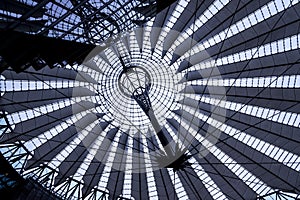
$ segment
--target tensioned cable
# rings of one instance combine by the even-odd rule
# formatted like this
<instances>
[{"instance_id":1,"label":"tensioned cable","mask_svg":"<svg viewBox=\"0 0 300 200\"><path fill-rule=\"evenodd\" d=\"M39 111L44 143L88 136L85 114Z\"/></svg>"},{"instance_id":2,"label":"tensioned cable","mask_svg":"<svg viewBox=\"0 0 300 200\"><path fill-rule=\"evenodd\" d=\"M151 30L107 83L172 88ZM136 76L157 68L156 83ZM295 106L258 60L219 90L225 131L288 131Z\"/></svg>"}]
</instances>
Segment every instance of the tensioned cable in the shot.
<instances>
[{"instance_id":1,"label":"tensioned cable","mask_svg":"<svg viewBox=\"0 0 300 200\"><path fill-rule=\"evenodd\" d=\"M38 77L34 74L31 75L45 84L49 86L49 88L56 90L56 91L64 96L68 99L69 99L75 103L85 109L82 105L78 104L73 100L70 98L72 97L67 96L62 92L57 89L59 88L55 88L51 86L51 85L47 83L43 80ZM115 110L125 118L132 125L142 134L146 136L147 135L143 134L141 130L137 127L129 120L127 119L125 115L123 115L116 107ZM97 88L96 89L92 83L92 87L93 87L95 91L98 91L98 94L102 96L110 105L112 107L114 107L112 103L108 101L106 97L101 93L99 92ZM89 82L81 73L77 73L88 83ZM59 120L54 117L47 113L47 116L51 117L57 120ZM75 67L70 65L72 69L76 72L77 70L74 68ZM103 119L104 121L109 122L108 120ZM154 143L153 145L157 147ZM21 105L25 107L27 106ZM31 109L32 111L32 108L28 108ZM7 99L7 100L11 101L8 99ZM112 125L114 126L113 123ZM118 128L117 126L116 128Z\"/></svg>"},{"instance_id":2,"label":"tensioned cable","mask_svg":"<svg viewBox=\"0 0 300 200\"><path fill-rule=\"evenodd\" d=\"M284 13L284 11L282 14L276 22L270 32L266 35L265 39L261 42L263 44L265 40L266 40L273 29L281 19L283 17ZM241 109L250 103L254 98L251 99L243 105ZM251 60L252 59L249 59L246 64L243 68L244 69L248 66ZM263 92L267 87L263 88L262 89L256 96L257 96ZM257 48L254 54L251 55L252 58L258 52L258 48ZM221 99L219 100L223 100L224 99L226 95L223 95ZM282 75L290 68L288 68L280 75ZM217 129L212 132L212 133L216 131L222 124L218 127L216 127ZM238 111L231 116L232 117L238 113ZM228 90L230 90L233 86L231 85ZM271 83L273 83L273 82L278 79L274 79ZM241 131L237 133L233 135L235 135L239 134ZM214 109L211 113L213 113L216 108L214 108ZM229 136L226 138L230 138L233 136ZM237 78L239 78L240 74L239 73ZM233 83L233 85L236 81L236 78ZM299 58L297 61L298 63L300 60ZM203 95L202 93L201 97L201 99ZM263 45L259 45L259 47L261 46ZM212 114L209 114L208 118L209 116ZM247 129L250 128L249 126ZM293 65L292 63L291 66ZM201 129L203 126L202 124L202 126ZM271 85L270 83L269 85ZM263 119L262 121L264 121ZM223 140L225 140L224 138ZM290 4L291 6L291 3ZM218 141L217 142L218 144Z\"/></svg>"}]
</instances>

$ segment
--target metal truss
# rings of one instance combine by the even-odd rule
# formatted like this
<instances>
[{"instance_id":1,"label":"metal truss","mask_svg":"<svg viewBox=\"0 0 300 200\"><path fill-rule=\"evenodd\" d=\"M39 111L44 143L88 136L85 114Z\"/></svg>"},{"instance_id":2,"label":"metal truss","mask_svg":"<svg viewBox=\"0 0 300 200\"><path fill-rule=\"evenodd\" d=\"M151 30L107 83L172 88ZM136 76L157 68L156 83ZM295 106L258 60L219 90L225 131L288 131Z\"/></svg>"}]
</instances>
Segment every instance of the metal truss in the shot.
<instances>
[{"instance_id":1,"label":"metal truss","mask_svg":"<svg viewBox=\"0 0 300 200\"><path fill-rule=\"evenodd\" d=\"M9 123L9 122L6 116L6 113L2 111L0 111L0 140L2 136L2 135L6 133L12 132L13 130L13 129Z\"/></svg>"},{"instance_id":2,"label":"metal truss","mask_svg":"<svg viewBox=\"0 0 300 200\"><path fill-rule=\"evenodd\" d=\"M40 184L50 192L54 194L58 197L62 199L71 199L100 200L109 200L109 194L107 191L101 190L95 187L91 190L91 193L84 197L81 190L84 185L81 181L79 181L72 177L68 177L67 180L59 185L55 185L55 179L59 172L47 165L43 164L36 168L27 170L26 167L26 161L33 155L25 148L21 142L17 142L13 144L0 144L0 150L9 163L24 177L28 178L33 181ZM116 198L119 200L131 200L120 196Z\"/></svg>"},{"instance_id":3,"label":"metal truss","mask_svg":"<svg viewBox=\"0 0 300 200\"><path fill-rule=\"evenodd\" d=\"M286 191L286 192L278 190L278 191L273 192L263 196L259 197L258 200L298 200L300 199L300 195L292 192L293 191Z\"/></svg>"},{"instance_id":4,"label":"metal truss","mask_svg":"<svg viewBox=\"0 0 300 200\"><path fill-rule=\"evenodd\" d=\"M51 37L60 38L73 41L88 43L98 43L117 33L136 27L141 21L145 22L154 16L156 9L156 1L145 1L131 0L119 1L115 0L103 1L85 0L81 1L77 0L67 1L53 1L47 0L41 1L37 0L29 1L10 1L6 0L0 4L0 20L1 24L0 29L7 30L12 30Z\"/></svg>"}]
</instances>

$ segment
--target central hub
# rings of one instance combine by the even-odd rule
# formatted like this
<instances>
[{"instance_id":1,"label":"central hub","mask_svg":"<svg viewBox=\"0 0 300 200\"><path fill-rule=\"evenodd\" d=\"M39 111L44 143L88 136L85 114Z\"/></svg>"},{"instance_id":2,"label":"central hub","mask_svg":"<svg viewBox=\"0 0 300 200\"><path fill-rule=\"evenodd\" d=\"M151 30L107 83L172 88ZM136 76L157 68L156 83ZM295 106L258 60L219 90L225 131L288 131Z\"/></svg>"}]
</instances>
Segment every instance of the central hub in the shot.
<instances>
[{"instance_id":1,"label":"central hub","mask_svg":"<svg viewBox=\"0 0 300 200\"><path fill-rule=\"evenodd\" d=\"M118 84L121 91L124 95L128 97L133 98L133 97L135 93L146 92L148 93L149 90L151 85L151 81L149 73L144 69L140 67L129 67L122 71L120 75Z\"/></svg>"}]
</instances>

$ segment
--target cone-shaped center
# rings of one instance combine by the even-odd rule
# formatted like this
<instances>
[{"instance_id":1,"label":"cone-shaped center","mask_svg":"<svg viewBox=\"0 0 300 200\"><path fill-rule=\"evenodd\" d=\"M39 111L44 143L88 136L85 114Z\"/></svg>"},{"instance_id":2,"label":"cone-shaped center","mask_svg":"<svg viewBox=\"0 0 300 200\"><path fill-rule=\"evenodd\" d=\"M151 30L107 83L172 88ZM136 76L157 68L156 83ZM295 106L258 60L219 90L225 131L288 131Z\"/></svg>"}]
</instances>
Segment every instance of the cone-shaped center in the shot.
<instances>
[{"instance_id":1,"label":"cone-shaped center","mask_svg":"<svg viewBox=\"0 0 300 200\"><path fill-rule=\"evenodd\" d=\"M140 67L132 67L128 68L121 73L119 80L119 87L123 94L131 98L135 91L139 90L142 88L148 90L150 89L151 81L150 76L146 70Z\"/></svg>"}]
</instances>

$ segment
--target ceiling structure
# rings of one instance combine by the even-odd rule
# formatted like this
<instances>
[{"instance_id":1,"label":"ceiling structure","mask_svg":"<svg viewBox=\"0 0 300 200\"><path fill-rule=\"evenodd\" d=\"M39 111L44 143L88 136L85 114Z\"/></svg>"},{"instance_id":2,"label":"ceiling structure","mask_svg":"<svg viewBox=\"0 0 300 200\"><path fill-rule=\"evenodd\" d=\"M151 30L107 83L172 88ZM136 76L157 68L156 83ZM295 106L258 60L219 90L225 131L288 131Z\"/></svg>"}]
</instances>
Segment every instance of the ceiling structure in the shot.
<instances>
[{"instance_id":1,"label":"ceiling structure","mask_svg":"<svg viewBox=\"0 0 300 200\"><path fill-rule=\"evenodd\" d=\"M9 66L2 71L0 80L1 90L0 109L1 115L0 152L22 177L35 180L62 199L252 199L296 199L300 197L300 88L300 2L296 0L179 0L163 9L160 1L81 1L37 1L6 1L1 6L1 28L6 31L20 32L40 37L50 38L74 44L98 45L78 62L71 60L56 65L45 62L42 67L36 68L30 64L20 72Z\"/></svg>"},{"instance_id":2,"label":"ceiling structure","mask_svg":"<svg viewBox=\"0 0 300 200\"><path fill-rule=\"evenodd\" d=\"M113 0L97 1L94 0L90 1L85 0L81 1L77 0L66 1L34 0L28 0L12 1L4 0L1 4L1 28L6 29L12 29L20 32L24 32L69 40L81 42L96 43L104 40L114 34L134 27L135 20L145 20L150 17L152 13L145 12L144 15L136 11L142 6L156 5L155 1L117 1Z\"/></svg>"},{"instance_id":3,"label":"ceiling structure","mask_svg":"<svg viewBox=\"0 0 300 200\"><path fill-rule=\"evenodd\" d=\"M5 62L1 66L0 73L9 66L18 72L20 72L32 65L37 71L47 65L51 67L68 64L81 63L86 56L96 45L117 33L131 29L146 22L158 12L170 4L173 0L165 1L145 0L141 1L135 0L125 1L108 0L102 1L74 0L70 1L32 0L3 0L0 5L0 42L3 44L0 49L0 53ZM18 59L15 58L17 54Z\"/></svg>"}]
</instances>

